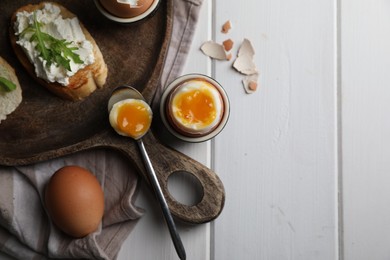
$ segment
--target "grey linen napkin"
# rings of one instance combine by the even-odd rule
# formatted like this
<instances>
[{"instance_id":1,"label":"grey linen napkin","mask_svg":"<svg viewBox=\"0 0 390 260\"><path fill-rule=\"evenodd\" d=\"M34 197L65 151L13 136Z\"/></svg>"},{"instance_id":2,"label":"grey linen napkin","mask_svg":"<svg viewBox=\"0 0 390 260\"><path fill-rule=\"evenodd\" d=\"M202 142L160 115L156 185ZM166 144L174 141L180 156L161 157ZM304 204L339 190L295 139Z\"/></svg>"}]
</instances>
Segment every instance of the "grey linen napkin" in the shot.
<instances>
[{"instance_id":1,"label":"grey linen napkin","mask_svg":"<svg viewBox=\"0 0 390 260\"><path fill-rule=\"evenodd\" d=\"M115 259L123 242L130 233L143 212L133 204L136 197L139 178L132 166L123 157L111 150L91 150L32 165L20 167L0 167L0 251L18 259L82 258L89 259ZM65 165L78 165L88 169L94 173L102 186L105 193L105 211L102 223L97 231L81 239L73 239L61 232L51 222L45 210L43 202L44 187L54 172ZM164 86L180 74L190 47L200 8L203 0L173 0L174 10L172 39L169 48L157 95L161 93Z\"/></svg>"}]
</instances>

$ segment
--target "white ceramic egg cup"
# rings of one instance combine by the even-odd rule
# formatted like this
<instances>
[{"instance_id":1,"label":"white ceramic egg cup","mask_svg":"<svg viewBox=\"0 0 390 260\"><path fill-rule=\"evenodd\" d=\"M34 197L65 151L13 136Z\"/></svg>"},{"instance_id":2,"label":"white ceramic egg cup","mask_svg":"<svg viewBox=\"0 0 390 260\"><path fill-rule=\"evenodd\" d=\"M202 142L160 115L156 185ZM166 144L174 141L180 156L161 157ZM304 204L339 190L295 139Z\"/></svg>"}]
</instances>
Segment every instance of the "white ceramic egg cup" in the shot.
<instances>
[{"instance_id":1,"label":"white ceramic egg cup","mask_svg":"<svg viewBox=\"0 0 390 260\"><path fill-rule=\"evenodd\" d=\"M215 80L209 77L202 74L190 74L184 75L176 79L172 82L167 87L162 95L160 103L160 115L163 122L168 131L176 137L184 141L188 142L197 143L206 141L211 139L221 132L225 126L228 120L230 113L230 104L227 93L221 85ZM211 83L219 92L222 98L224 106L224 112L221 120L218 126L208 134L203 136L195 137L191 137L183 135L177 132L171 125L167 118L166 111L166 104L167 100L173 89L180 85L182 83L192 79L202 79Z\"/></svg>"}]
</instances>

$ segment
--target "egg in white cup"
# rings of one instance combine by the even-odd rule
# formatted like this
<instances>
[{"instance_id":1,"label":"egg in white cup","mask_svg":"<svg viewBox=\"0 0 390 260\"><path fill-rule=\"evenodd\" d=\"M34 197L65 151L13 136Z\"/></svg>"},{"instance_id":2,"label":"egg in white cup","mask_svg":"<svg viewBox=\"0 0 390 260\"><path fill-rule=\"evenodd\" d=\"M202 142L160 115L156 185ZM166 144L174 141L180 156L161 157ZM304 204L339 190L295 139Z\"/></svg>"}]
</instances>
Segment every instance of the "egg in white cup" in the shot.
<instances>
[{"instance_id":1,"label":"egg in white cup","mask_svg":"<svg viewBox=\"0 0 390 260\"><path fill-rule=\"evenodd\" d=\"M221 132L228 120L230 111L229 99L224 89L218 82L211 78L201 74L189 74L178 78L171 83L169 85L163 93L160 105L160 113L162 121L171 134L184 141L191 142L202 142L211 139Z\"/></svg>"}]
</instances>

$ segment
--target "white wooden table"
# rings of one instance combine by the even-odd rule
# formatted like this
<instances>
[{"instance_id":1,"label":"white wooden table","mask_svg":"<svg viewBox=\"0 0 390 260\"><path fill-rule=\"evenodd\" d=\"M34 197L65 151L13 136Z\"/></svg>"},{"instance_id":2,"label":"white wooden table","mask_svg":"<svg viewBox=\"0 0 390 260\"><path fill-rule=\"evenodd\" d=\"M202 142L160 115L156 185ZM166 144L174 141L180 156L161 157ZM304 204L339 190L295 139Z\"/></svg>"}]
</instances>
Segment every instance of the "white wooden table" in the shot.
<instances>
[{"instance_id":1,"label":"white wooden table","mask_svg":"<svg viewBox=\"0 0 390 260\"><path fill-rule=\"evenodd\" d=\"M177 148L216 171L225 185L226 203L222 214L212 223L195 226L178 225L189 260L288 260L324 260L343 259L347 260L390 259L390 13L390 0L298 0L294 1L282 0L204 0L200 20L185 71L208 74L220 82L229 94L232 109L229 123L222 133L212 141L200 144L177 144ZM143 188L136 204L148 210L121 249L119 259L153 260L178 259L160 212L152 194ZM235 50L244 38L251 39L256 51L255 61L261 73L259 90L251 95L245 94L241 85L242 76L231 68L231 62L212 62L198 50L203 41L211 39L221 42L229 37L235 41ZM179 200L190 201L195 198L186 191L183 180L172 180L172 192ZM220 29L225 20L231 20L234 27L228 35L221 34Z\"/></svg>"},{"instance_id":2,"label":"white wooden table","mask_svg":"<svg viewBox=\"0 0 390 260\"><path fill-rule=\"evenodd\" d=\"M224 86L230 97L232 109L229 123L222 133L209 143L178 145L178 149L207 165L217 172L224 183L226 191L226 204L221 216L211 223L198 226L180 226L180 231L189 259L241 260L266 259L320 259L329 260L390 259L390 2L385 0L320 0L274 1L258 0L205 0L185 72L198 72L211 75ZM152 197L145 190L137 203L148 210L122 248L119 259L177 259L174 248ZM255 61L261 73L260 88L255 94L245 95L241 85L242 77L231 68L231 62L212 62L199 51L200 45L209 38L220 42L229 37L235 41L235 50L245 37L251 40L256 50ZM234 27L228 35L221 34L220 29L225 20L231 20ZM177 191L178 197L187 195L183 189Z\"/></svg>"}]
</instances>

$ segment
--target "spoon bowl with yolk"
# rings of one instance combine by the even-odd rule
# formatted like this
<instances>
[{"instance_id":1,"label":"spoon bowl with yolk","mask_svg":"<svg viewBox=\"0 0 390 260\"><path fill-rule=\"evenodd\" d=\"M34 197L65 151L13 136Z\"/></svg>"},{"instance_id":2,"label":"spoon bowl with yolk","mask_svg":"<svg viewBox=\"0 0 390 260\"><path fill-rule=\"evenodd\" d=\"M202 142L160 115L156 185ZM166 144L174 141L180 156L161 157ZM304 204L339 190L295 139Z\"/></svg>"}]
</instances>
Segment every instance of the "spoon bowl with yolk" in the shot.
<instances>
[{"instance_id":1,"label":"spoon bowl with yolk","mask_svg":"<svg viewBox=\"0 0 390 260\"><path fill-rule=\"evenodd\" d=\"M135 89L129 86L120 86L113 91L109 100L108 103L109 120L111 125L118 134L138 139L145 135L151 125L153 113L149 105L144 100L142 94Z\"/></svg>"},{"instance_id":2,"label":"spoon bowl with yolk","mask_svg":"<svg viewBox=\"0 0 390 260\"><path fill-rule=\"evenodd\" d=\"M132 98L122 100L114 104L110 112L109 119L111 125L117 133L123 136L128 136L132 138L137 140L144 136L149 129L151 125L152 119L152 111L148 104L144 101L139 99L130 99Z\"/></svg>"}]
</instances>

